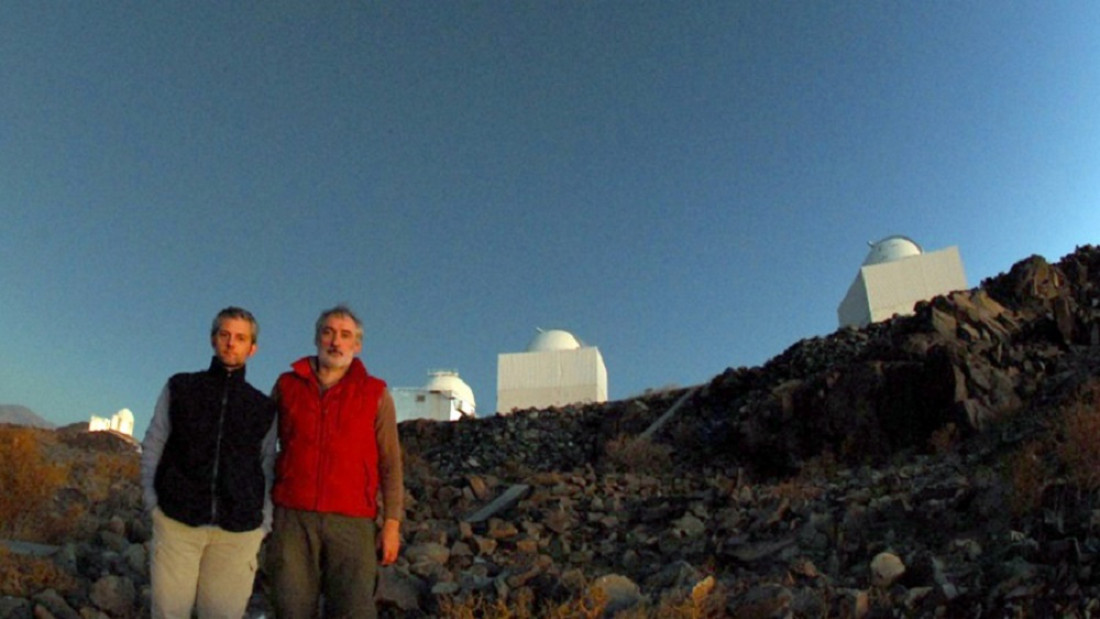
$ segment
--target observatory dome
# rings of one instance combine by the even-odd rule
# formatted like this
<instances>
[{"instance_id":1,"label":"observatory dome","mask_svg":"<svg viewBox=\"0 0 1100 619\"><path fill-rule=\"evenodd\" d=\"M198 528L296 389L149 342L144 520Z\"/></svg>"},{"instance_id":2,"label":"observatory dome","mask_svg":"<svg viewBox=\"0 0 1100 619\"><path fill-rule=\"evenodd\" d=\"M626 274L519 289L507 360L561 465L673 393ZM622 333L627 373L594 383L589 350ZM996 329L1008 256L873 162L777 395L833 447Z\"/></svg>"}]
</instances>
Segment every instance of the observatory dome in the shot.
<instances>
[{"instance_id":1,"label":"observatory dome","mask_svg":"<svg viewBox=\"0 0 1100 619\"><path fill-rule=\"evenodd\" d=\"M863 263L864 266L886 263L922 254L923 250L916 242L902 235L893 235L876 242L869 243L871 248Z\"/></svg>"},{"instance_id":2,"label":"observatory dome","mask_svg":"<svg viewBox=\"0 0 1100 619\"><path fill-rule=\"evenodd\" d=\"M527 348L527 352L537 352L556 351L573 350L581 348L581 345L577 338L567 331L554 329L548 330L542 330L540 329Z\"/></svg>"},{"instance_id":3,"label":"observatory dome","mask_svg":"<svg viewBox=\"0 0 1100 619\"><path fill-rule=\"evenodd\" d=\"M425 386L425 390L432 392L452 392L456 398L472 405L476 405L472 389L459 377L457 372L451 371L434 371L429 373L430 377L428 382Z\"/></svg>"}]
</instances>

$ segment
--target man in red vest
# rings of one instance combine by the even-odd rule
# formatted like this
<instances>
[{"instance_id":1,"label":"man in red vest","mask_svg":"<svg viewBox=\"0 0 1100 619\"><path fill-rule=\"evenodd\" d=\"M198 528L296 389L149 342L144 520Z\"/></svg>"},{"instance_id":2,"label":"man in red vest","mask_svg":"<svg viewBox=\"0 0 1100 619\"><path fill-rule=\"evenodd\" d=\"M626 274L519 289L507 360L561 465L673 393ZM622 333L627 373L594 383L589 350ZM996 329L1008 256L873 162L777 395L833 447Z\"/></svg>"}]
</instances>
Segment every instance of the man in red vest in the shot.
<instances>
[{"instance_id":1,"label":"man in red vest","mask_svg":"<svg viewBox=\"0 0 1100 619\"><path fill-rule=\"evenodd\" d=\"M403 518L403 471L394 404L385 382L368 374L357 355L362 351L362 322L348 307L340 305L322 313L315 324L316 355L299 359L277 381L273 393L278 409L279 450L272 494L275 510L269 555L275 613L281 619L313 618L323 595L326 617L375 617L374 591L377 580L378 546L383 566L395 562L400 548L400 524ZM382 523L380 535L376 524L380 513Z\"/></svg>"}]
</instances>

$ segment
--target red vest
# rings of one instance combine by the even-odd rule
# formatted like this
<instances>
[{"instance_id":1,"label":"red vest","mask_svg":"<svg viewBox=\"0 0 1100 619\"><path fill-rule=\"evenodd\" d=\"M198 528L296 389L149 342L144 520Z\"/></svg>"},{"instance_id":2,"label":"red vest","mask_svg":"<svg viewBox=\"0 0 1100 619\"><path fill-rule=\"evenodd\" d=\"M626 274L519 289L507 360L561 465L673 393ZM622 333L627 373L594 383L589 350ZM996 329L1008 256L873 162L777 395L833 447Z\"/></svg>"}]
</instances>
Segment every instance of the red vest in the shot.
<instances>
[{"instance_id":1,"label":"red vest","mask_svg":"<svg viewBox=\"0 0 1100 619\"><path fill-rule=\"evenodd\" d=\"M287 508L370 518L376 517L379 480L378 448L375 427L378 407L386 386L386 382L368 375L359 358L355 359L342 379L323 393L310 364L310 356L292 363L293 370L282 374L277 381L279 450L272 496L274 504Z\"/></svg>"}]
</instances>

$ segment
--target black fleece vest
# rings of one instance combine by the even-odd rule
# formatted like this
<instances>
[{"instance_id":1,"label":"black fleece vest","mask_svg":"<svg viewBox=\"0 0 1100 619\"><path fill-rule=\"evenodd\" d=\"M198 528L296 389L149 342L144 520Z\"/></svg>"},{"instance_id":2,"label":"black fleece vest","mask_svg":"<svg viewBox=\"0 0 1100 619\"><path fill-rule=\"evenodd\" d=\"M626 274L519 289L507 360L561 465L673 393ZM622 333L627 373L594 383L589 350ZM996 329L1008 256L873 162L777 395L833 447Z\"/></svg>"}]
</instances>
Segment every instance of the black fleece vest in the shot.
<instances>
[{"instance_id":1,"label":"black fleece vest","mask_svg":"<svg viewBox=\"0 0 1100 619\"><path fill-rule=\"evenodd\" d=\"M265 486L262 463L262 443L275 418L275 408L270 399L245 381L243 368L229 373L215 356L208 371L173 375L169 380L169 416L171 427L155 476L158 505L168 517L192 526L215 525L229 531L240 532L256 529L262 524Z\"/></svg>"}]
</instances>

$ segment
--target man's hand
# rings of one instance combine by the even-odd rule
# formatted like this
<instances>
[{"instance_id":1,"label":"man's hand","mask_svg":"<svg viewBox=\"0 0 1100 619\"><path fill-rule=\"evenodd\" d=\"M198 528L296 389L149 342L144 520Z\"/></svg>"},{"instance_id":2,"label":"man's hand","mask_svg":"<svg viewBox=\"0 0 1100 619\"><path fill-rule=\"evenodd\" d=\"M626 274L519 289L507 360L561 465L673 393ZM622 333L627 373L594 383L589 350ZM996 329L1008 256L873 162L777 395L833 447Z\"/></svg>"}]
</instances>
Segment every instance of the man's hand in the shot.
<instances>
[{"instance_id":1,"label":"man's hand","mask_svg":"<svg viewBox=\"0 0 1100 619\"><path fill-rule=\"evenodd\" d=\"M383 524L380 537L379 543L381 547L381 565L389 565L395 562L398 556L400 548L400 521L393 519L386 519Z\"/></svg>"}]
</instances>

